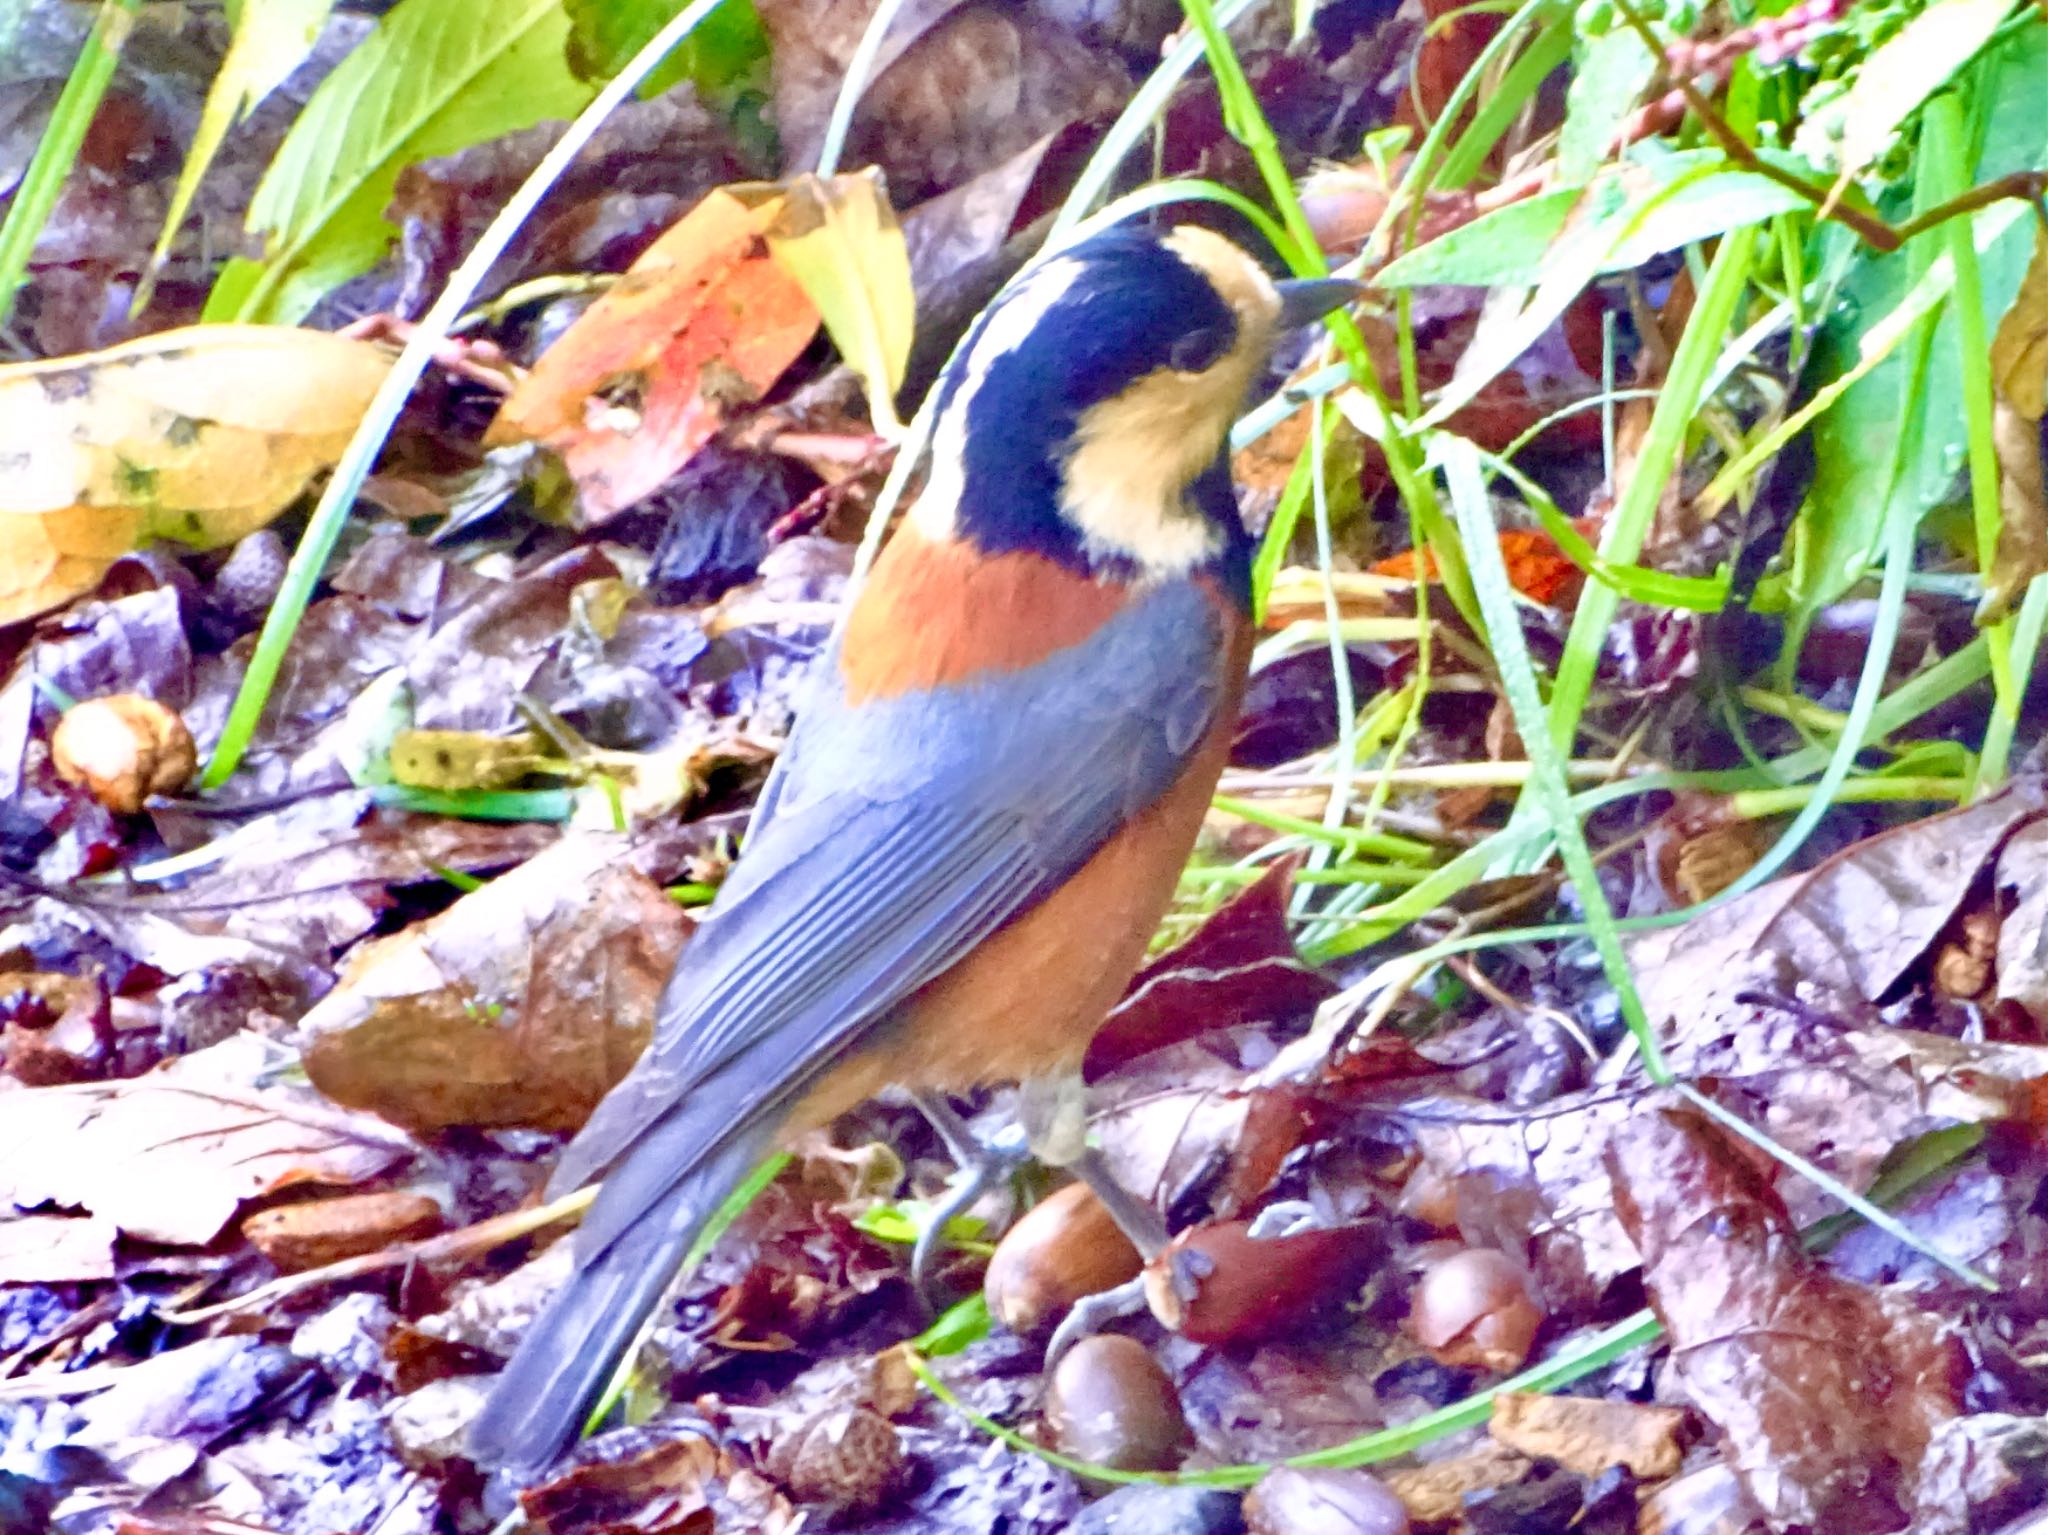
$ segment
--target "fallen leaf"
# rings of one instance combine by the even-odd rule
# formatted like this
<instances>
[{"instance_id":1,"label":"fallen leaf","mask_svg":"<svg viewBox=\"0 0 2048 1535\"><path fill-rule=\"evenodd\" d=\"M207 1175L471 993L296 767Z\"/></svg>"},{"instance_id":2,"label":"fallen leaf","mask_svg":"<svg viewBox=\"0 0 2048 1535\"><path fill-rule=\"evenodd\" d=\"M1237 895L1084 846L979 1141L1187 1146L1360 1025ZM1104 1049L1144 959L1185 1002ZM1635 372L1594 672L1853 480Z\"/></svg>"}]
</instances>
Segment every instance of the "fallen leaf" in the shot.
<instances>
[{"instance_id":1,"label":"fallen leaf","mask_svg":"<svg viewBox=\"0 0 2048 1535\"><path fill-rule=\"evenodd\" d=\"M1213 913L1189 939L1145 964L1091 1041L1084 1065L1085 1075L1094 1080L1145 1054L1200 1034L1252 1022L1286 1022L1307 1014L1337 988L1298 955L1285 912L1295 863L1289 860L1274 864L1261 878Z\"/></svg>"},{"instance_id":2,"label":"fallen leaf","mask_svg":"<svg viewBox=\"0 0 2048 1535\"><path fill-rule=\"evenodd\" d=\"M720 429L734 408L756 401L811 341L820 316L798 282L770 256L765 237L781 211L778 197L749 202L726 188L711 192L659 239L547 352L502 406L485 439L492 446L536 440L558 452L576 489L583 522L601 524L657 489Z\"/></svg>"},{"instance_id":3,"label":"fallen leaf","mask_svg":"<svg viewBox=\"0 0 2048 1535\"><path fill-rule=\"evenodd\" d=\"M180 1245L211 1243L247 1200L304 1182L348 1186L375 1176L414 1154L407 1136L371 1116L336 1109L310 1090L271 1082L281 1063L275 1048L253 1033L242 1033L136 1080L106 1085L29 1089L9 1094L0 1128L0 1197L23 1209L49 1205L88 1211L133 1238Z\"/></svg>"},{"instance_id":4,"label":"fallen leaf","mask_svg":"<svg viewBox=\"0 0 2048 1535\"><path fill-rule=\"evenodd\" d=\"M433 1235L446 1224L440 1205L423 1195L397 1192L378 1192L288 1204L254 1213L242 1223L242 1233L283 1272L298 1272Z\"/></svg>"},{"instance_id":5,"label":"fallen leaf","mask_svg":"<svg viewBox=\"0 0 2048 1535\"><path fill-rule=\"evenodd\" d=\"M331 1098L419 1129L467 1124L575 1127L643 1049L659 990L672 970L688 919L647 877L621 864L623 840L613 835L571 835L427 921L356 949L338 986L301 1020L308 1076Z\"/></svg>"},{"instance_id":6,"label":"fallen leaf","mask_svg":"<svg viewBox=\"0 0 2048 1535\"><path fill-rule=\"evenodd\" d=\"M207 548L231 543L273 519L337 458L388 368L391 354L379 347L320 332L279 327L222 325L172 331L89 355L0 368L0 625L31 616L91 589L115 559L153 536Z\"/></svg>"},{"instance_id":7,"label":"fallen leaf","mask_svg":"<svg viewBox=\"0 0 2048 1535\"><path fill-rule=\"evenodd\" d=\"M2023 595L2034 578L2048 568L2048 490L2044 490L2040 424L2048 398L2048 232L2038 231L2033 256L2013 304L2002 318L1991 349L1994 392L1993 442L1999 468L2000 522L1994 551L1986 562L1984 594L1978 610L1979 624L1997 622Z\"/></svg>"},{"instance_id":8,"label":"fallen leaf","mask_svg":"<svg viewBox=\"0 0 2048 1535\"><path fill-rule=\"evenodd\" d=\"M841 355L864 379L876 427L892 435L900 430L892 398L902 383L914 333L915 307L906 243L877 171L824 177L801 175L776 192L777 212L765 235L774 260L799 283L818 312Z\"/></svg>"},{"instance_id":9,"label":"fallen leaf","mask_svg":"<svg viewBox=\"0 0 2048 1535\"><path fill-rule=\"evenodd\" d=\"M1693 1404L1717 1427L1729 1458L1775 1528L1960 1531L1964 1526L1926 1518L1915 1492L1935 1428L1957 1416L1964 1361L1949 1322L1826 1271L1805 1249L1783 1204L1749 1156L1696 1111L1662 1110L1632 1117L1607 1151L1618 1215L1643 1258L1645 1290L1671 1338L1676 1372Z\"/></svg>"},{"instance_id":10,"label":"fallen leaf","mask_svg":"<svg viewBox=\"0 0 2048 1535\"><path fill-rule=\"evenodd\" d=\"M1678 1472L1682 1453L1680 1440L1686 1417L1681 1409L1617 1400L1508 1391L1495 1397L1489 1431L1494 1440L1533 1459L1549 1459L1582 1476L1595 1476L1612 1466L1625 1466L1641 1480L1663 1479Z\"/></svg>"},{"instance_id":11,"label":"fallen leaf","mask_svg":"<svg viewBox=\"0 0 2048 1535\"><path fill-rule=\"evenodd\" d=\"M0 1222L0 1285L59 1284L114 1279L114 1243L119 1232L113 1223L104 1219L48 1215L31 1215Z\"/></svg>"}]
</instances>

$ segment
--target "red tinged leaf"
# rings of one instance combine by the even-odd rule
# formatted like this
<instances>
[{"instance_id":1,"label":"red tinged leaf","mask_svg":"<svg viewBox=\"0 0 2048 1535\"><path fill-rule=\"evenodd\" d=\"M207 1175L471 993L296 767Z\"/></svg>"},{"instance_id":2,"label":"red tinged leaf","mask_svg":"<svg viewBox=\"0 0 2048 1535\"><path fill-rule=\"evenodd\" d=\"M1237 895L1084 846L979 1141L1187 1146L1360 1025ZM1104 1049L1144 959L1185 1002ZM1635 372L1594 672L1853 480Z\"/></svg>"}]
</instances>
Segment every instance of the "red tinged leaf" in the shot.
<instances>
[{"instance_id":1,"label":"red tinged leaf","mask_svg":"<svg viewBox=\"0 0 2048 1535\"><path fill-rule=\"evenodd\" d=\"M1213 914L1192 937L1148 963L1134 978L1123 999L1095 1035L1084 1062L1084 1075L1092 1081L1143 1055L1207 1032L1256 1021L1286 1020L1307 1012L1335 993L1336 987L1299 957L1287 927L1286 905L1294 864L1278 863Z\"/></svg>"},{"instance_id":2,"label":"red tinged leaf","mask_svg":"<svg viewBox=\"0 0 2048 1535\"><path fill-rule=\"evenodd\" d=\"M723 426L734 408L756 402L814 338L820 315L794 278L772 259L764 237L781 206L780 196L747 201L724 189L712 192L636 261L625 277L564 334L502 406L486 440L495 445L534 439L557 451L576 486L585 522L602 523L658 488Z\"/></svg>"}]
</instances>

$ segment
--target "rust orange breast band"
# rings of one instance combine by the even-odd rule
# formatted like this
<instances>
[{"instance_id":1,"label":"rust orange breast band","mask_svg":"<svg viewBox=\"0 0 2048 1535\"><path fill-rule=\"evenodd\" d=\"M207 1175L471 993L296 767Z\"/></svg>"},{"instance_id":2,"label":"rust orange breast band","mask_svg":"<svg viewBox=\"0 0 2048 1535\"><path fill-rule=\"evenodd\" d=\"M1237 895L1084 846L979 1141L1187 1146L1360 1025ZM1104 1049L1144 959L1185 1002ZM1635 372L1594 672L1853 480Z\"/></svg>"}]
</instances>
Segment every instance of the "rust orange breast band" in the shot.
<instances>
[{"instance_id":1,"label":"rust orange breast band","mask_svg":"<svg viewBox=\"0 0 2048 1535\"><path fill-rule=\"evenodd\" d=\"M1024 670L1090 637L1122 607L1130 593L1121 582L1090 580L1037 553L1017 550L988 556L961 541L934 541L907 527L900 529L877 561L849 619L839 659L848 705L964 682L982 673Z\"/></svg>"}]
</instances>

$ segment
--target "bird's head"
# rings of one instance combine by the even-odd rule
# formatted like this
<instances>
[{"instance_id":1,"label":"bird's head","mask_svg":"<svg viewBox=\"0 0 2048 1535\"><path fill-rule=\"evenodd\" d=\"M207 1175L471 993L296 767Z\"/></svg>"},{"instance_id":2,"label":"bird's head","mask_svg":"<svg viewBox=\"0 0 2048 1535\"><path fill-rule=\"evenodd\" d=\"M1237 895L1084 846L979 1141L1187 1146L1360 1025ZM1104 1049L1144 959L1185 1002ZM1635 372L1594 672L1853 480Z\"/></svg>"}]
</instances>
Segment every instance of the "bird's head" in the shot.
<instances>
[{"instance_id":1,"label":"bird's head","mask_svg":"<svg viewBox=\"0 0 2048 1535\"><path fill-rule=\"evenodd\" d=\"M964 339L941 379L931 478L912 518L920 531L934 538L964 538L988 553L1031 550L1088 573L1134 579L1175 577L1222 562L1242 564L1246 539L1229 485L1226 434L1279 333L1335 307L1358 289L1341 282L1275 284L1243 250L1208 230L1184 226L1163 236L1123 228L1096 236L1030 268L999 296Z\"/></svg>"}]
</instances>

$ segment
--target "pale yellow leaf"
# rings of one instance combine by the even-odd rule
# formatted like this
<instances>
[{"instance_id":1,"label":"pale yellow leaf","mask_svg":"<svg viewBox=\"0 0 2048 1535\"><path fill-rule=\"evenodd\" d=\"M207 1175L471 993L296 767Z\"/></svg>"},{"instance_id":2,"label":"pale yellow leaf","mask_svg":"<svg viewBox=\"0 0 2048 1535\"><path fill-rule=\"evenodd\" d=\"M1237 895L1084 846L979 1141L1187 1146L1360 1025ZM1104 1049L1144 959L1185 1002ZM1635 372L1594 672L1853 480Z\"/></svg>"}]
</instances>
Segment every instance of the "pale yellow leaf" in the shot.
<instances>
[{"instance_id":1,"label":"pale yellow leaf","mask_svg":"<svg viewBox=\"0 0 2048 1535\"><path fill-rule=\"evenodd\" d=\"M389 367L390 353L372 344L290 327L206 326L172 331L85 356L0 368L0 624L31 616L90 589L112 561L147 537L168 538L203 548L227 544L262 526L293 502L337 457Z\"/></svg>"},{"instance_id":2,"label":"pale yellow leaf","mask_svg":"<svg viewBox=\"0 0 2048 1535\"><path fill-rule=\"evenodd\" d=\"M823 179L806 174L784 185L784 204L766 235L771 255L805 290L844 359L864 378L876 427L893 435L899 428L892 397L902 383L914 333L915 304L906 244L878 172L871 170Z\"/></svg>"}]
</instances>

